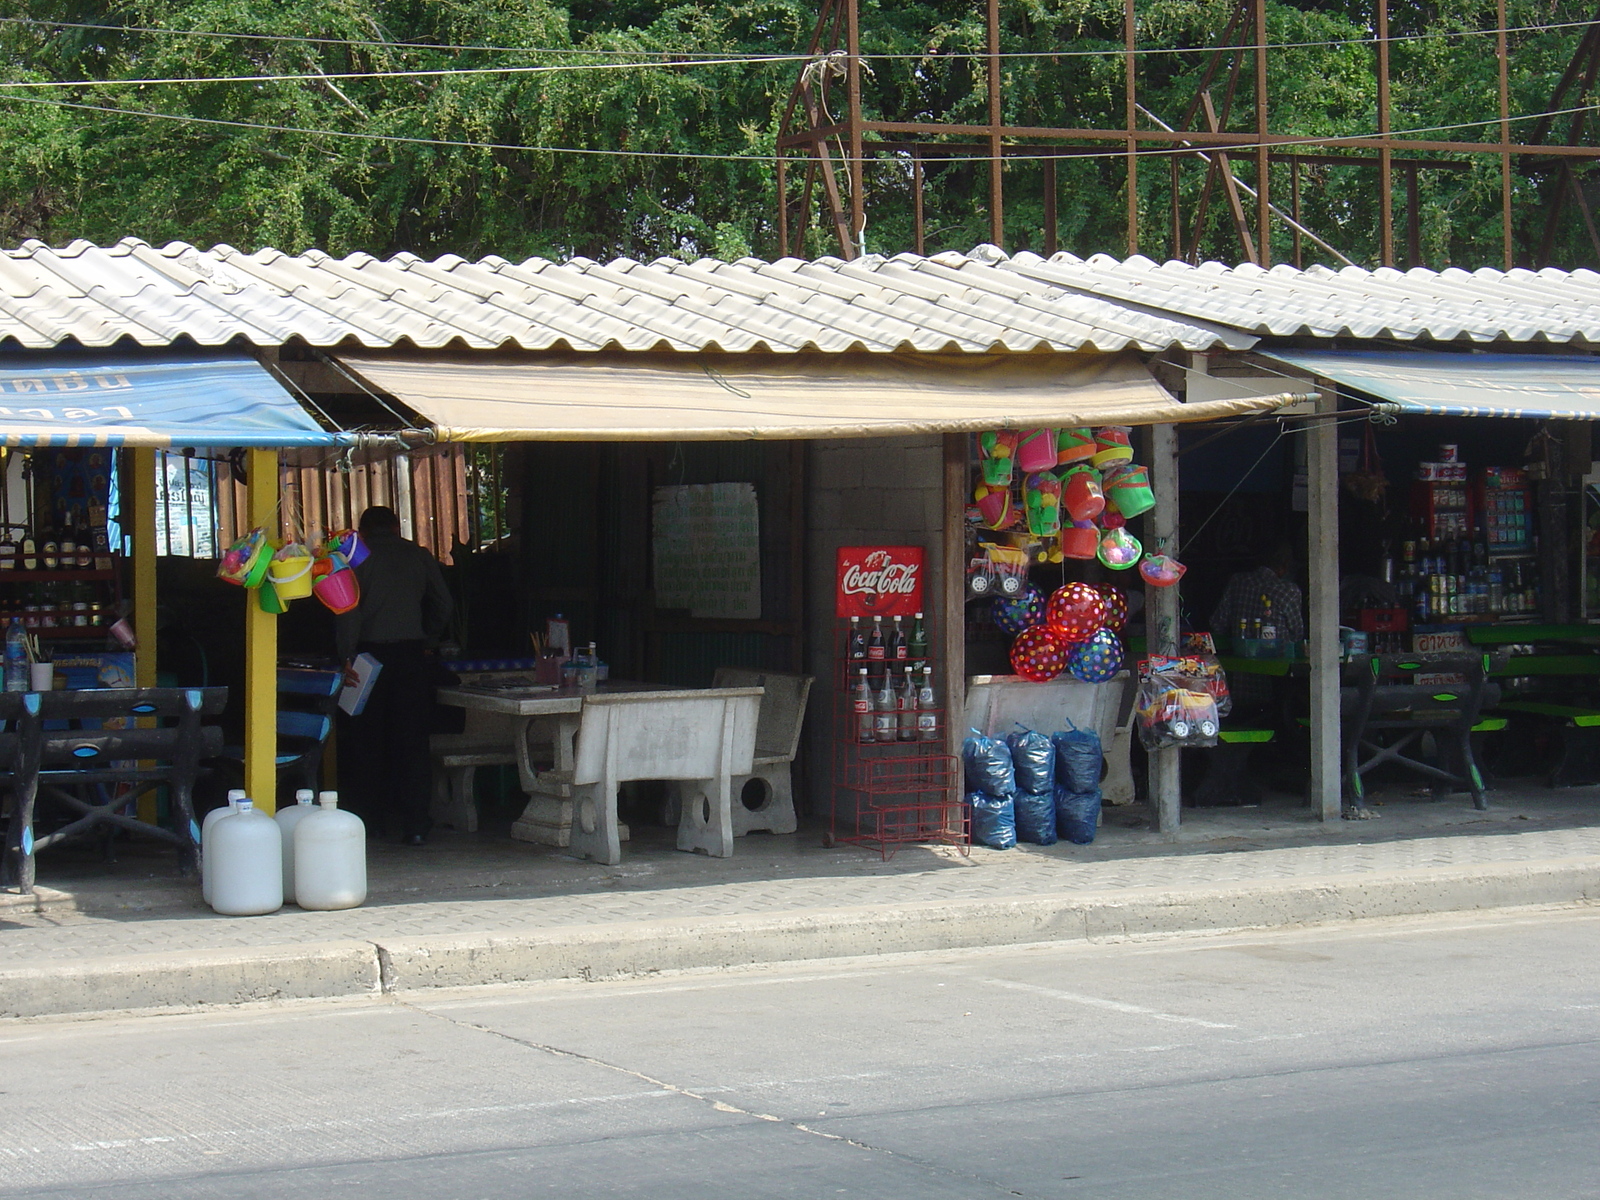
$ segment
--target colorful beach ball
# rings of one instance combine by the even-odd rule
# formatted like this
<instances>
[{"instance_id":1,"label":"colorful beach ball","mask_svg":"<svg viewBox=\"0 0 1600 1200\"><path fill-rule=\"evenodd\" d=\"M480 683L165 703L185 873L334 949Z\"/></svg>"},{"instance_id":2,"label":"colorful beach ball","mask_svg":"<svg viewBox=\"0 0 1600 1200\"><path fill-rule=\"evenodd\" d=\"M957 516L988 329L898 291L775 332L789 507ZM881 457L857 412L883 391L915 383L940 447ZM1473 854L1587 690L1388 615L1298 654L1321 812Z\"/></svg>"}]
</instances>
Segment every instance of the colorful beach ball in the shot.
<instances>
[{"instance_id":1,"label":"colorful beach ball","mask_svg":"<svg viewBox=\"0 0 1600 1200\"><path fill-rule=\"evenodd\" d=\"M1124 651L1119 639L1107 628L1098 629L1088 640L1074 645L1069 652L1067 663L1068 669L1075 678L1090 683L1102 683L1110 680L1121 670L1124 660Z\"/></svg>"},{"instance_id":2,"label":"colorful beach ball","mask_svg":"<svg viewBox=\"0 0 1600 1200\"><path fill-rule=\"evenodd\" d=\"M1105 625L1108 616L1106 602L1094 587L1086 583L1071 582L1058 589L1052 594L1046 607L1045 624L1070 643L1084 641L1096 630Z\"/></svg>"},{"instance_id":3,"label":"colorful beach ball","mask_svg":"<svg viewBox=\"0 0 1600 1200\"><path fill-rule=\"evenodd\" d=\"M1129 603L1124 593L1109 583L1098 583L1092 585L1106 603L1107 609L1107 616L1104 627L1114 633L1120 633L1126 626L1129 616Z\"/></svg>"},{"instance_id":4,"label":"colorful beach ball","mask_svg":"<svg viewBox=\"0 0 1600 1200\"><path fill-rule=\"evenodd\" d=\"M1069 646L1053 628L1041 625L1023 631L1012 644L1010 655L1011 663L1016 673L1031 682L1045 682L1056 678L1066 669Z\"/></svg>"},{"instance_id":5,"label":"colorful beach ball","mask_svg":"<svg viewBox=\"0 0 1600 1200\"><path fill-rule=\"evenodd\" d=\"M1028 628L1044 623L1045 603L1043 593L1034 585L1028 582L1020 596L998 596L992 601L991 616L994 624L1007 635L1016 636Z\"/></svg>"}]
</instances>

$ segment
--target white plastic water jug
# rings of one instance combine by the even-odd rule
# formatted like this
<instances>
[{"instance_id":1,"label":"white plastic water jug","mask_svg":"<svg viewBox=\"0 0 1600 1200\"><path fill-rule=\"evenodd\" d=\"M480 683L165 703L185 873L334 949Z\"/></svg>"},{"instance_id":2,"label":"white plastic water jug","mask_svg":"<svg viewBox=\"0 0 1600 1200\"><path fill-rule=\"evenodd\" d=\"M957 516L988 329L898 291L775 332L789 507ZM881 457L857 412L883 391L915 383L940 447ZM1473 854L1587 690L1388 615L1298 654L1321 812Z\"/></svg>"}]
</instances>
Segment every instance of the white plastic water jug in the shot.
<instances>
[{"instance_id":1,"label":"white plastic water jug","mask_svg":"<svg viewBox=\"0 0 1600 1200\"><path fill-rule=\"evenodd\" d=\"M353 813L338 809L337 792L325 791L320 794L318 808L298 823L295 829L295 902L303 909L332 910L356 907L363 903L367 894L364 822Z\"/></svg>"},{"instance_id":2,"label":"white plastic water jug","mask_svg":"<svg viewBox=\"0 0 1600 1200\"><path fill-rule=\"evenodd\" d=\"M314 794L311 789L298 789L295 794L296 804L279 809L274 818L279 827L282 844L282 866L283 894L285 902L294 902L296 894L294 888L294 832L299 822L316 810L313 802Z\"/></svg>"},{"instance_id":3,"label":"white plastic water jug","mask_svg":"<svg viewBox=\"0 0 1600 1200\"><path fill-rule=\"evenodd\" d=\"M211 863L211 832L216 822L225 817L233 815L237 810L238 803L245 798L246 792L242 789L233 789L228 791L226 804L208 812L204 818L201 829L201 859L202 893L205 902L210 905L212 898L213 869Z\"/></svg>"},{"instance_id":4,"label":"white plastic water jug","mask_svg":"<svg viewBox=\"0 0 1600 1200\"><path fill-rule=\"evenodd\" d=\"M282 839L276 822L255 808L248 798L240 801L236 812L219 820L211 830L213 877L211 907L221 915L255 915L273 912L282 907Z\"/></svg>"}]
</instances>

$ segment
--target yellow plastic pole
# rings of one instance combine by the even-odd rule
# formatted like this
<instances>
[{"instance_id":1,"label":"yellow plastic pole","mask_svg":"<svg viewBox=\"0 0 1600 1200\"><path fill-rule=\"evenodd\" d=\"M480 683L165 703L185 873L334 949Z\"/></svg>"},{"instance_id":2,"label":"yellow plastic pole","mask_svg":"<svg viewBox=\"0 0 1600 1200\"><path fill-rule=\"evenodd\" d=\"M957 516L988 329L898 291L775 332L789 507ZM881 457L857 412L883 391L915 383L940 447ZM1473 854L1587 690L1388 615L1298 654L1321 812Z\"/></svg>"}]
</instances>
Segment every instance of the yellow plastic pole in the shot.
<instances>
[{"instance_id":1,"label":"yellow plastic pole","mask_svg":"<svg viewBox=\"0 0 1600 1200\"><path fill-rule=\"evenodd\" d=\"M157 685L156 591L157 542L156 497L157 451L152 448L132 449L131 503L133 626L138 643L135 659L135 684L143 689ZM138 818L154 823L157 819L157 793L152 790L141 795L138 801Z\"/></svg>"},{"instance_id":2,"label":"yellow plastic pole","mask_svg":"<svg viewBox=\"0 0 1600 1200\"><path fill-rule=\"evenodd\" d=\"M245 637L245 789L257 808L271 815L276 810L277 616L261 610L255 591L246 596ZM252 527L263 526L275 533L279 483L278 452L272 449L251 449L248 453L248 507Z\"/></svg>"}]
</instances>

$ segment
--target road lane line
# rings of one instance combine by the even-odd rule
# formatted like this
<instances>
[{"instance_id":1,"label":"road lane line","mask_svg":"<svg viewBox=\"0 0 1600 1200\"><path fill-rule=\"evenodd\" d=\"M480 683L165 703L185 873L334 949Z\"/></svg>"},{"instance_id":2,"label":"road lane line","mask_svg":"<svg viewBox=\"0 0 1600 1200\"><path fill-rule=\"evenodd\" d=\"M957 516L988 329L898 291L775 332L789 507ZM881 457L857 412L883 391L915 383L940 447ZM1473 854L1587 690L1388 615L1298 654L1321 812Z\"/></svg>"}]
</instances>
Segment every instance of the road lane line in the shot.
<instances>
[{"instance_id":1,"label":"road lane line","mask_svg":"<svg viewBox=\"0 0 1600 1200\"><path fill-rule=\"evenodd\" d=\"M1123 1002L1015 981L983 977L974 977L975 981L992 986L1042 995L1072 1003L1174 1023L1187 1024L1212 1029L1238 1029L1236 1025L1205 1020L1199 1018L1167 1013Z\"/></svg>"}]
</instances>

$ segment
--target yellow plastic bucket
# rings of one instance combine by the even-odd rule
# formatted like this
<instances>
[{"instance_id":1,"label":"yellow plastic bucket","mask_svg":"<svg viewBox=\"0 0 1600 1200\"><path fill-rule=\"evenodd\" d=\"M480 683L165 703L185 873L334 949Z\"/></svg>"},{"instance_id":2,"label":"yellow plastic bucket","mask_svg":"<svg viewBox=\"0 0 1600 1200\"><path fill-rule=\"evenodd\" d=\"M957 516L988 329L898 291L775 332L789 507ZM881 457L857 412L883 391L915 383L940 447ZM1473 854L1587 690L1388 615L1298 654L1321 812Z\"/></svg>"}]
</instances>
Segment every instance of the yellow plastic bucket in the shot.
<instances>
[{"instance_id":1,"label":"yellow plastic bucket","mask_svg":"<svg viewBox=\"0 0 1600 1200\"><path fill-rule=\"evenodd\" d=\"M290 543L273 555L268 575L280 601L284 603L312 595L313 585L312 573L313 557L308 549L300 543Z\"/></svg>"}]
</instances>

